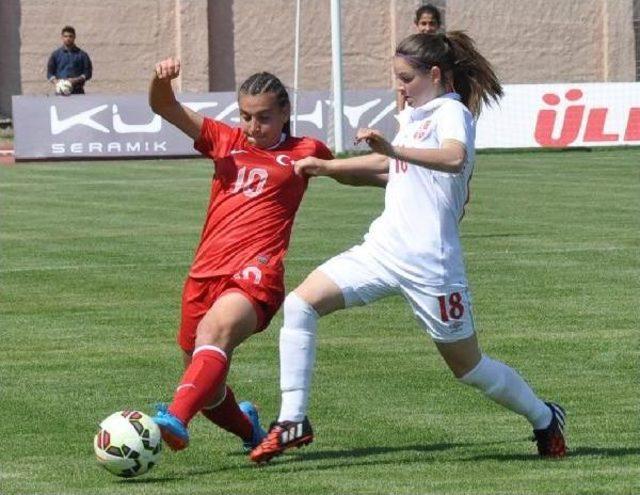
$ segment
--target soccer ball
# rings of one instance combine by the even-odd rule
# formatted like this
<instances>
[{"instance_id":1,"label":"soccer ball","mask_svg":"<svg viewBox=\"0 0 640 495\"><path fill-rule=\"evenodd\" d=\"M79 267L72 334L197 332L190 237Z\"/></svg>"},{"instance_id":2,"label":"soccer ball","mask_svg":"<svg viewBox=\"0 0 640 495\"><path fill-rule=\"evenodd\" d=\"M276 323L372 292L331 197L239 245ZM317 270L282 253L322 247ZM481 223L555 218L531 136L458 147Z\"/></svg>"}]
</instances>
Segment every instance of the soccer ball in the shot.
<instances>
[{"instance_id":1,"label":"soccer ball","mask_svg":"<svg viewBox=\"0 0 640 495\"><path fill-rule=\"evenodd\" d=\"M56 94L60 95L67 96L72 92L73 86L71 82L69 80L65 79L61 79L56 82L55 88Z\"/></svg>"},{"instance_id":2,"label":"soccer ball","mask_svg":"<svg viewBox=\"0 0 640 495\"><path fill-rule=\"evenodd\" d=\"M101 422L97 433L94 438L94 449L98 463L112 473L122 477L136 477L149 471L157 462L160 456L162 445L161 434L159 428L148 415L138 411L125 410L114 413Z\"/></svg>"}]
</instances>

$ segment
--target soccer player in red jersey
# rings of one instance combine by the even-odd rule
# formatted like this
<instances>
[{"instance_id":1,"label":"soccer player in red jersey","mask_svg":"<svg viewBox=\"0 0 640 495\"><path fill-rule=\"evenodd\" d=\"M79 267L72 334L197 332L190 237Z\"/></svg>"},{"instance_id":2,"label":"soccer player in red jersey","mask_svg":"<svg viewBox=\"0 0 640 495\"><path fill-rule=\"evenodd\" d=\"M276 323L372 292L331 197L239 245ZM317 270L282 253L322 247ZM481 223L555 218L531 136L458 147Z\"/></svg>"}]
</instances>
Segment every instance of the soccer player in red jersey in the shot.
<instances>
[{"instance_id":1,"label":"soccer player in red jersey","mask_svg":"<svg viewBox=\"0 0 640 495\"><path fill-rule=\"evenodd\" d=\"M160 428L164 440L172 450L183 450L189 443L188 423L199 411L215 424L241 438L246 451L258 445L264 436L255 407L249 402L237 403L226 379L234 349L251 335L265 328L284 300L284 276L283 259L287 250L294 218L309 179L294 173L293 161L311 156L329 160L333 155L325 145L314 139L292 137L289 132L290 106L287 91L278 78L266 72L254 74L241 85L238 94L241 127L234 128L194 112L176 100L171 83L180 73L180 62L170 58L157 63L149 92L149 102L152 110L177 127L194 140L194 148L213 160L215 169L207 215L198 248L183 290L181 323L178 335L186 369L170 405L159 407L154 419Z\"/></svg>"}]
</instances>

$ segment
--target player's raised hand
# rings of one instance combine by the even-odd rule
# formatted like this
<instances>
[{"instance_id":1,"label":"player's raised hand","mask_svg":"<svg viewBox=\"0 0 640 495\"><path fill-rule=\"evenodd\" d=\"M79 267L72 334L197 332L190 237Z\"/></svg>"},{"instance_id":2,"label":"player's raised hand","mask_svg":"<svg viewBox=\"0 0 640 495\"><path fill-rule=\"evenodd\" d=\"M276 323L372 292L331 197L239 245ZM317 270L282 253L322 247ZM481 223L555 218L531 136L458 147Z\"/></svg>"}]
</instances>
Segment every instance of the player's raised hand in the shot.
<instances>
[{"instance_id":1,"label":"player's raised hand","mask_svg":"<svg viewBox=\"0 0 640 495\"><path fill-rule=\"evenodd\" d=\"M294 162L294 170L297 175L318 176L322 176L329 175L331 169L329 160L325 160L315 157L310 156Z\"/></svg>"},{"instance_id":2,"label":"player's raised hand","mask_svg":"<svg viewBox=\"0 0 640 495\"><path fill-rule=\"evenodd\" d=\"M180 73L180 60L170 57L155 64L155 68L156 78L162 80L170 80L174 79L178 77Z\"/></svg>"},{"instance_id":3,"label":"player's raised hand","mask_svg":"<svg viewBox=\"0 0 640 495\"><path fill-rule=\"evenodd\" d=\"M369 128L359 128L356 134L354 144L358 144L364 141L369 145L374 152L387 156L391 156L393 153L393 147L390 142L386 139L380 131Z\"/></svg>"}]
</instances>

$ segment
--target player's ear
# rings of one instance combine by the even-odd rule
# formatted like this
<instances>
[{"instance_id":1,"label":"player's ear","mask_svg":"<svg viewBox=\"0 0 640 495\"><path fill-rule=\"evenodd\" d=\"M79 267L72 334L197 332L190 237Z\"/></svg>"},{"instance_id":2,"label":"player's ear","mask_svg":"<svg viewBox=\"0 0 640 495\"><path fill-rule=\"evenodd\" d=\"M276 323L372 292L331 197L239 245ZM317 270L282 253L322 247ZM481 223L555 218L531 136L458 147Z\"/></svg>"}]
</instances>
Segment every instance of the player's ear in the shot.
<instances>
[{"instance_id":1,"label":"player's ear","mask_svg":"<svg viewBox=\"0 0 640 495\"><path fill-rule=\"evenodd\" d=\"M443 75L441 70L439 66L434 66L430 69L430 73L431 81L435 84L442 84L443 80Z\"/></svg>"}]
</instances>

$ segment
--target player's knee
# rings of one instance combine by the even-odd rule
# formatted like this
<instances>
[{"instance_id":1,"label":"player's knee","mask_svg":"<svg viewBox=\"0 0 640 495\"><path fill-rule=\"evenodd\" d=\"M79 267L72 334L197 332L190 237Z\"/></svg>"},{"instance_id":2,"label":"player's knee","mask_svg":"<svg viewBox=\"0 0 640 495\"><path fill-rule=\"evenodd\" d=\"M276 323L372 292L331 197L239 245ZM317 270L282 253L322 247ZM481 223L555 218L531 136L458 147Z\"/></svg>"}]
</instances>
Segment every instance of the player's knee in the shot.
<instances>
[{"instance_id":1,"label":"player's knee","mask_svg":"<svg viewBox=\"0 0 640 495\"><path fill-rule=\"evenodd\" d=\"M218 320L203 320L198 325L196 333L196 345L214 345L227 351L234 340L235 331L233 323L230 321Z\"/></svg>"},{"instance_id":2,"label":"player's knee","mask_svg":"<svg viewBox=\"0 0 640 495\"><path fill-rule=\"evenodd\" d=\"M294 292L290 292L286 297L284 303L284 326L288 328L308 328L311 326L314 328L319 316L315 309L307 302Z\"/></svg>"},{"instance_id":3,"label":"player's knee","mask_svg":"<svg viewBox=\"0 0 640 495\"><path fill-rule=\"evenodd\" d=\"M324 316L337 310L345 308L345 301L343 293L339 286L321 271L317 269L312 272L305 280L302 284L295 289L295 294L314 308L318 315Z\"/></svg>"}]
</instances>

